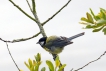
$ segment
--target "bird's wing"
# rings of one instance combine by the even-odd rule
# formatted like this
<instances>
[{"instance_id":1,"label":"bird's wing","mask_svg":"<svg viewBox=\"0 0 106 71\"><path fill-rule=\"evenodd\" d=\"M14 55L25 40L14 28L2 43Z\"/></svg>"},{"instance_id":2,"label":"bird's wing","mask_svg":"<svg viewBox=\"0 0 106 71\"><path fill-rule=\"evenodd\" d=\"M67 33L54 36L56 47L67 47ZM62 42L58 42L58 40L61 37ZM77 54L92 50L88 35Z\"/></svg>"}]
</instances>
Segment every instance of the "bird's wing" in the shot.
<instances>
[{"instance_id":1,"label":"bird's wing","mask_svg":"<svg viewBox=\"0 0 106 71\"><path fill-rule=\"evenodd\" d=\"M73 43L69 41L69 39L68 41L66 37L61 37L63 36L59 37L55 37L57 36L53 37L55 36L50 36L53 38L49 38L49 39L45 45L45 46L49 48L54 47L63 47L67 45Z\"/></svg>"}]
</instances>

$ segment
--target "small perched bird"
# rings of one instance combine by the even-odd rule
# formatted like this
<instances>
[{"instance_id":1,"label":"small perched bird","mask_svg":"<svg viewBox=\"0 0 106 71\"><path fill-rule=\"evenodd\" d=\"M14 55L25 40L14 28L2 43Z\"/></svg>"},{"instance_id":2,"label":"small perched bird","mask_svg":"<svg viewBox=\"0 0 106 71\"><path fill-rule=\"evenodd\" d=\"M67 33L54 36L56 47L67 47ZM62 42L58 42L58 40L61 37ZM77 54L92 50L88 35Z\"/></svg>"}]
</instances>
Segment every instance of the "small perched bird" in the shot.
<instances>
[{"instance_id":1,"label":"small perched bird","mask_svg":"<svg viewBox=\"0 0 106 71\"><path fill-rule=\"evenodd\" d=\"M41 47L45 49L45 50L49 52L53 55L55 56L56 55L60 53L61 53L65 46L66 46L73 43L72 40L80 36L84 35L84 31L83 33L80 33L71 37L67 38L67 37L60 36L56 36L44 37L40 38L38 42L37 43L41 45Z\"/></svg>"}]
</instances>

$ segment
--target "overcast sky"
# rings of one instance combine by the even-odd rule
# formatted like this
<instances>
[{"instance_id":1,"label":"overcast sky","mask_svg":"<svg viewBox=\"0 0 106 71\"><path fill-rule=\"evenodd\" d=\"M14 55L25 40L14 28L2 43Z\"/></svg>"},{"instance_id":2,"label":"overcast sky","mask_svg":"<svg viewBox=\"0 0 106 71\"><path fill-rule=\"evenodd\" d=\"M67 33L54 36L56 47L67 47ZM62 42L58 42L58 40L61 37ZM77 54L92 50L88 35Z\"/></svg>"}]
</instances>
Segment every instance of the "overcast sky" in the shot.
<instances>
[{"instance_id":1,"label":"overcast sky","mask_svg":"<svg viewBox=\"0 0 106 71\"><path fill-rule=\"evenodd\" d=\"M103 8L106 9L106 0L72 0L69 5L62 10L57 16L47 23L44 27L45 31L48 36L52 35L63 36L69 37L82 32L85 32L85 35L74 40L72 41L75 42L71 45L66 46L63 52L59 54L61 62L68 65L65 67L65 71L68 71L72 69L72 68L76 69L83 66L87 63L99 57L106 49L106 45L105 40L106 42L106 36L101 32L96 33L92 33L92 30L82 29L85 26L80 24L79 25L80 19L81 17L86 16L86 12L89 12L89 8L93 8L92 9L96 14L99 12L99 8ZM28 18L24 15L15 7L7 0L1 0L0 3L0 38L7 40L12 40L21 38L25 38L30 37L39 32L39 29L36 23ZM24 70L25 71L29 71L25 65L24 66L24 61L27 61L28 59L29 58L34 59L34 55L38 54L36 53L41 53L43 63L42 61L42 63L41 67L44 67L46 63L45 62L46 60L50 60L53 61L52 56L38 45L36 43L42 35L40 35L38 37L27 41L14 43L10 43L8 44L13 57L15 57L14 58L20 69ZM36 0L36 4L38 16L41 22L43 22L51 16L65 4L68 0ZM6 45L4 42L0 41L0 70L3 71L18 71L10 57L6 47ZM86 67L82 70L80 71L106 71L106 55L101 58L101 59L94 63L93 63ZM32 15L27 5L26 0L13 0L16 4L20 6L20 7L31 15Z\"/></svg>"}]
</instances>

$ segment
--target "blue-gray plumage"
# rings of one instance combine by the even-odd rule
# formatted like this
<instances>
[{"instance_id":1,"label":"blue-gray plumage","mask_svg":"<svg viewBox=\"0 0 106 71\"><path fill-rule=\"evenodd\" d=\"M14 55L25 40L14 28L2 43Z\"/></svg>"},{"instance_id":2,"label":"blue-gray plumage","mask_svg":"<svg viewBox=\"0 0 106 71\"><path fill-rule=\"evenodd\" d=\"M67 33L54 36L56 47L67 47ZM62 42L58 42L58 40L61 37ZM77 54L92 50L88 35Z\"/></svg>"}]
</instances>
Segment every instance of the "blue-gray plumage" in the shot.
<instances>
[{"instance_id":1,"label":"blue-gray plumage","mask_svg":"<svg viewBox=\"0 0 106 71\"><path fill-rule=\"evenodd\" d=\"M52 54L57 54L61 53L65 46L66 46L73 43L72 40L80 36L84 35L84 31L83 33L80 33L71 37L67 38L68 37L59 36L61 37L55 36L53 36L40 38L38 42L41 46L42 47L47 51L51 53Z\"/></svg>"},{"instance_id":2,"label":"blue-gray plumage","mask_svg":"<svg viewBox=\"0 0 106 71\"><path fill-rule=\"evenodd\" d=\"M84 31L83 33L80 33L76 35L69 37L68 40L71 40L80 36L84 35Z\"/></svg>"}]
</instances>

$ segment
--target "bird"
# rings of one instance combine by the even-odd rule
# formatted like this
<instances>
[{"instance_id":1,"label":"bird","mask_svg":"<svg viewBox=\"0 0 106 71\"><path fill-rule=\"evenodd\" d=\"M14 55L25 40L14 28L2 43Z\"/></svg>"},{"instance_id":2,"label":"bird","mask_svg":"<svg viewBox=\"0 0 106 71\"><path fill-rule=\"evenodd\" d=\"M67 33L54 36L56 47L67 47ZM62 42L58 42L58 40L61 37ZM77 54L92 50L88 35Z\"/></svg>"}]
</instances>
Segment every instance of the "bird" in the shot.
<instances>
[{"instance_id":1,"label":"bird","mask_svg":"<svg viewBox=\"0 0 106 71\"><path fill-rule=\"evenodd\" d=\"M55 59L57 54L61 53L64 49L64 47L68 45L73 43L72 40L78 37L83 36L85 32L81 32L83 33L80 33L70 37L58 36L53 35L48 37L44 37L40 38L38 42L36 43L39 44L40 44L40 46L54 56L54 60Z\"/></svg>"}]
</instances>

